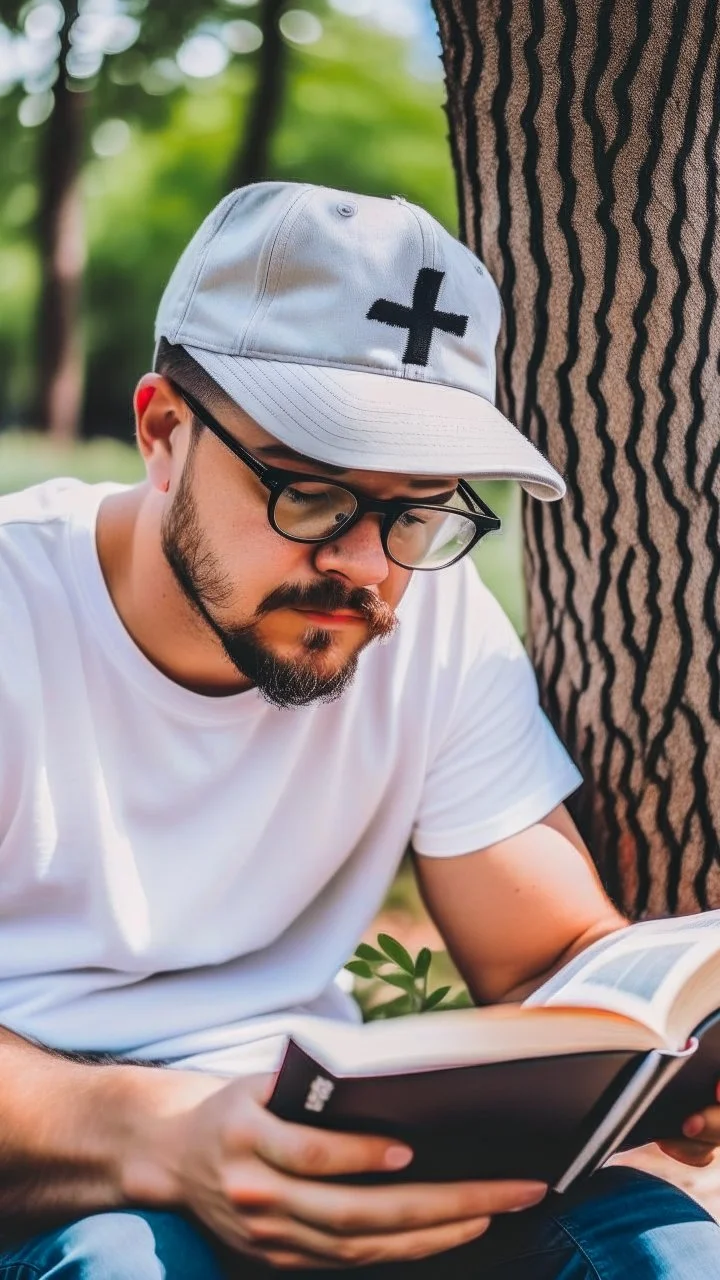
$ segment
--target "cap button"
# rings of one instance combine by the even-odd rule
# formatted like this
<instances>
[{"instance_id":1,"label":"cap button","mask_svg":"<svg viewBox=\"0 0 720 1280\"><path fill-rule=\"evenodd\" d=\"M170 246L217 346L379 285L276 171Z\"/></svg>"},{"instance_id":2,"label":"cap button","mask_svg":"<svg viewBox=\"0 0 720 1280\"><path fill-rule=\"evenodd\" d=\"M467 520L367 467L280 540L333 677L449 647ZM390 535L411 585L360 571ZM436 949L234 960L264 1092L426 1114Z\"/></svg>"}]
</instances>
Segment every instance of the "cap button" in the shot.
<instances>
[{"instance_id":1,"label":"cap button","mask_svg":"<svg viewBox=\"0 0 720 1280\"><path fill-rule=\"evenodd\" d=\"M337 212L344 217L351 217L356 215L358 211L357 205L350 202L342 202L337 204Z\"/></svg>"}]
</instances>

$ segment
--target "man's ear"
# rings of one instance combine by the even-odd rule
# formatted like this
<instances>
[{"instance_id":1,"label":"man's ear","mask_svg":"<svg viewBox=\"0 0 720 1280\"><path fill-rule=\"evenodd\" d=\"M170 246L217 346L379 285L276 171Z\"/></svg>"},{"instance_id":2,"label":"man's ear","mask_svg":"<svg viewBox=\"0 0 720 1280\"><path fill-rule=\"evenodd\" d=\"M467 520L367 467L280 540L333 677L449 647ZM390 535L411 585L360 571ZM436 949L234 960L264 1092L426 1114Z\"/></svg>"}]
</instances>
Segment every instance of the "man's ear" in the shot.
<instances>
[{"instance_id":1,"label":"man's ear","mask_svg":"<svg viewBox=\"0 0 720 1280\"><path fill-rule=\"evenodd\" d=\"M137 442L145 463L148 478L154 488L161 492L168 492L173 474L173 433L175 428L188 421L189 413L182 399L167 378L157 373L146 373L138 382L134 395L134 406Z\"/></svg>"}]
</instances>

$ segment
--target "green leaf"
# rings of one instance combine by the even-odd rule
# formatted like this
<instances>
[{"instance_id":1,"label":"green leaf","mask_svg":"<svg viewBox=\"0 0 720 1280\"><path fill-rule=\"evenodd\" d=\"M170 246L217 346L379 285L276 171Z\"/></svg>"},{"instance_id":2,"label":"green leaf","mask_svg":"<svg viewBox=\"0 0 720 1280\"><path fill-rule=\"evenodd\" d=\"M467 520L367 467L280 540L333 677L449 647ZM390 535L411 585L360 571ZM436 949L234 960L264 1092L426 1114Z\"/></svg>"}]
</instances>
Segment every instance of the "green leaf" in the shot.
<instances>
[{"instance_id":1,"label":"green leaf","mask_svg":"<svg viewBox=\"0 0 720 1280\"><path fill-rule=\"evenodd\" d=\"M415 977L419 979L424 979L429 970L432 958L432 954L429 948L423 947L419 953L415 965Z\"/></svg>"},{"instance_id":2,"label":"green leaf","mask_svg":"<svg viewBox=\"0 0 720 1280\"><path fill-rule=\"evenodd\" d=\"M450 986L445 986L435 990L427 997L423 1003L423 1011L428 1011L437 1007L450 990Z\"/></svg>"},{"instance_id":3,"label":"green leaf","mask_svg":"<svg viewBox=\"0 0 720 1280\"><path fill-rule=\"evenodd\" d=\"M396 974L391 974L387 975L383 974L378 975L382 980L390 985L400 988L410 994L415 994L415 979L407 974L400 973Z\"/></svg>"},{"instance_id":4,"label":"green leaf","mask_svg":"<svg viewBox=\"0 0 720 1280\"><path fill-rule=\"evenodd\" d=\"M373 963L387 963L387 957L381 952L369 944L365 943L360 943L356 949L355 954L359 959Z\"/></svg>"},{"instance_id":5,"label":"green leaf","mask_svg":"<svg viewBox=\"0 0 720 1280\"><path fill-rule=\"evenodd\" d=\"M442 1007L446 1009L466 1008L473 1007L473 1002L467 989L464 988Z\"/></svg>"},{"instance_id":6,"label":"green leaf","mask_svg":"<svg viewBox=\"0 0 720 1280\"><path fill-rule=\"evenodd\" d=\"M365 979L371 979L373 976L373 972L370 967L365 961L360 960L356 961L354 960L346 963L345 968L353 974Z\"/></svg>"},{"instance_id":7,"label":"green leaf","mask_svg":"<svg viewBox=\"0 0 720 1280\"><path fill-rule=\"evenodd\" d=\"M367 1011L367 1019L370 1020L399 1016L406 1014L410 1011L410 1002L407 996L403 995L386 1003L374 1006Z\"/></svg>"},{"instance_id":8,"label":"green leaf","mask_svg":"<svg viewBox=\"0 0 720 1280\"><path fill-rule=\"evenodd\" d=\"M400 943L389 935L383 933L378 935L377 940L384 953L402 969L409 974L414 976L415 972L415 965L413 960L406 948Z\"/></svg>"}]
</instances>

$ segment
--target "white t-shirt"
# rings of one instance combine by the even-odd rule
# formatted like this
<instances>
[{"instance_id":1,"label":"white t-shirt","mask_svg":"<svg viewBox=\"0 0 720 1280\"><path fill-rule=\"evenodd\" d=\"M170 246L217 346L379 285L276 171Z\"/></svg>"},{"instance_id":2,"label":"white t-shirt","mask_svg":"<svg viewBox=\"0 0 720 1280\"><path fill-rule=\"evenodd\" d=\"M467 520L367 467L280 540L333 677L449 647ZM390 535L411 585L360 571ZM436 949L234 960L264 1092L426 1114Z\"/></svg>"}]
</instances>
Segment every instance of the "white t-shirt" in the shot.
<instances>
[{"instance_id":1,"label":"white t-shirt","mask_svg":"<svg viewBox=\"0 0 720 1280\"><path fill-rule=\"evenodd\" d=\"M173 683L147 660L127 633L107 592L96 551L95 526L100 501L123 486L57 480L0 499L0 1024L50 1046L237 1070L268 1066L277 1054L277 1036L308 1016L354 1016L354 1004L333 980L378 909L409 841L425 856L460 856L515 833L543 817L579 784L580 776L540 710L531 666L510 624L468 560L444 572L415 574L397 613L401 622L393 638L363 651L355 681L337 702L277 710L253 690L225 697L206 697Z\"/></svg>"}]
</instances>

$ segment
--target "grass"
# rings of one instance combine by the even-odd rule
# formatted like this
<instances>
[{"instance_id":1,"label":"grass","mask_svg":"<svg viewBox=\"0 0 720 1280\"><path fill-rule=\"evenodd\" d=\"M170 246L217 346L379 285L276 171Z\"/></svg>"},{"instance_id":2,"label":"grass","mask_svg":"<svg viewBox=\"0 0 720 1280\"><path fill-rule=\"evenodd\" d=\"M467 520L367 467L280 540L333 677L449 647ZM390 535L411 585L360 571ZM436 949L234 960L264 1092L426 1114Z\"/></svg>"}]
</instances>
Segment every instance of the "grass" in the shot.
<instances>
[{"instance_id":1,"label":"grass","mask_svg":"<svg viewBox=\"0 0 720 1280\"><path fill-rule=\"evenodd\" d=\"M14 491L60 476L73 476L92 482L107 480L132 483L140 479L143 473L142 461L135 447L115 440L100 438L67 446L53 444L38 433L9 431L0 435L0 494Z\"/></svg>"}]
</instances>

